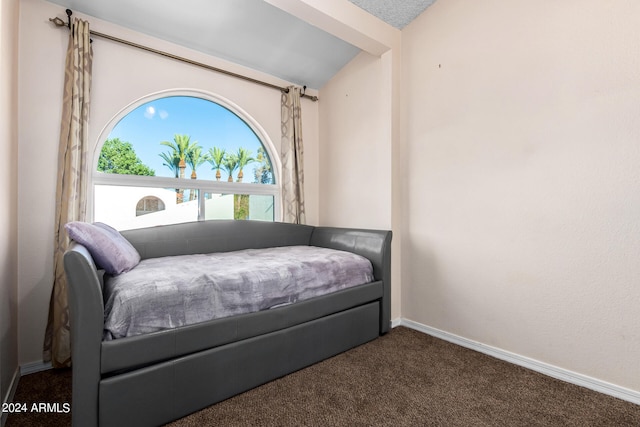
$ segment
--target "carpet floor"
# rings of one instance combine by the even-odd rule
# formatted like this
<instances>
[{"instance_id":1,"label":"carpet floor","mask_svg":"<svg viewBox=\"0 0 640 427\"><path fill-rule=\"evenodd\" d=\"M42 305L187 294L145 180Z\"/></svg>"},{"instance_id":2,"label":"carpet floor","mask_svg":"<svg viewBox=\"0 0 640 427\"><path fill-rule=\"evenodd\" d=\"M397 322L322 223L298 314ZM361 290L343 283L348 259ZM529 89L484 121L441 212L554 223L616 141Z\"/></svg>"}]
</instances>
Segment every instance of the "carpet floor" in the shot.
<instances>
[{"instance_id":1,"label":"carpet floor","mask_svg":"<svg viewBox=\"0 0 640 427\"><path fill-rule=\"evenodd\" d=\"M514 426L640 426L640 406L551 378L535 372L403 327L398 327L383 337L332 358L209 407L169 424L169 427L212 426ZM52 370L21 377L13 402L33 404L33 402L60 403L71 402L71 374L69 370L56 371ZM5 427L32 426L70 426L70 413L30 413L10 414Z\"/></svg>"}]
</instances>

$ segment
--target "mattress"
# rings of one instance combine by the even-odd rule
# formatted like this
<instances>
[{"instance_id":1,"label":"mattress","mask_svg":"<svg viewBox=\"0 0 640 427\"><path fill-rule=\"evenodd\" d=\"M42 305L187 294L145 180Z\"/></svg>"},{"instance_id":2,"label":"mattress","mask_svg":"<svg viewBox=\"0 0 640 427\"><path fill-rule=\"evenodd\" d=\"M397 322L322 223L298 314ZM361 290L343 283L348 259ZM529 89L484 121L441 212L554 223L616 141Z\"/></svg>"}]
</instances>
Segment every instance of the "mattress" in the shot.
<instances>
[{"instance_id":1,"label":"mattress","mask_svg":"<svg viewBox=\"0 0 640 427\"><path fill-rule=\"evenodd\" d=\"M231 252L174 256L146 259L142 261L131 271L115 276L106 276L104 288L105 306L105 320L104 339L108 340L144 334L225 317L275 308L373 281L373 269L369 260L359 255L344 251L310 246L287 246L267 249L251 249Z\"/></svg>"}]
</instances>

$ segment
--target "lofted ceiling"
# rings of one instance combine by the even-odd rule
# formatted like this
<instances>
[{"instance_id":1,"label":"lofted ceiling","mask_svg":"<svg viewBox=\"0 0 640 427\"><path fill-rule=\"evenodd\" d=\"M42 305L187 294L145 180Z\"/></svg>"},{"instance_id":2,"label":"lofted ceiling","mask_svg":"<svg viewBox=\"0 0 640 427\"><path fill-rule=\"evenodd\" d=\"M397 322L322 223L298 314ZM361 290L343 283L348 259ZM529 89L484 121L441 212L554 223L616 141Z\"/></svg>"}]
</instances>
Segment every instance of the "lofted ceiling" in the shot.
<instances>
[{"instance_id":1,"label":"lofted ceiling","mask_svg":"<svg viewBox=\"0 0 640 427\"><path fill-rule=\"evenodd\" d=\"M402 29L412 21L428 7L436 1L434 0L348 0L352 3L368 12L398 29Z\"/></svg>"},{"instance_id":2,"label":"lofted ceiling","mask_svg":"<svg viewBox=\"0 0 640 427\"><path fill-rule=\"evenodd\" d=\"M267 73L292 83L318 90L358 53L359 49L261 0L184 0L177 2L173 0L109 0L47 0L63 7L149 35ZM397 28L402 28L436 0L348 0L359 7Z\"/></svg>"}]
</instances>

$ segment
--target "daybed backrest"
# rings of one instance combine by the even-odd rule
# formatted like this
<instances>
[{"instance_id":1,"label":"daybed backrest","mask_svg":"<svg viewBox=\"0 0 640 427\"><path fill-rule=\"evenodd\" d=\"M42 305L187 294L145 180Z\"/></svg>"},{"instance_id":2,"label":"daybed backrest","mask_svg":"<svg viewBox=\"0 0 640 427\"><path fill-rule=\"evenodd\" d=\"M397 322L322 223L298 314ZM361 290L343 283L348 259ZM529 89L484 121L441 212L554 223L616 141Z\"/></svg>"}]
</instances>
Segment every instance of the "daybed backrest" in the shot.
<instances>
[{"instance_id":1,"label":"daybed backrest","mask_svg":"<svg viewBox=\"0 0 640 427\"><path fill-rule=\"evenodd\" d=\"M138 251L142 259L152 258L164 256L234 251L244 249L299 245L309 245L311 234L314 228L311 226L274 222L221 220L204 221L154 227L125 231L121 233Z\"/></svg>"}]
</instances>

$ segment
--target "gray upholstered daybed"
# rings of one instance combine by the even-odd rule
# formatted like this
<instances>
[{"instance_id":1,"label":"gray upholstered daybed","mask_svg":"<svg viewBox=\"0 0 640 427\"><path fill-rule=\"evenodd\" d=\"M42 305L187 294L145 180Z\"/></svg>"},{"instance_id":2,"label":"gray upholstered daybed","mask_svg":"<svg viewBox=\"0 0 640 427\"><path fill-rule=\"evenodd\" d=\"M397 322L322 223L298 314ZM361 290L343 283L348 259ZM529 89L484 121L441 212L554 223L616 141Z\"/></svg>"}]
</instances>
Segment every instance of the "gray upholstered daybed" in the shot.
<instances>
[{"instance_id":1,"label":"gray upholstered daybed","mask_svg":"<svg viewBox=\"0 0 640 427\"><path fill-rule=\"evenodd\" d=\"M388 331L390 326L390 231L361 230L249 221L207 221L127 231L122 234L138 252L142 260L168 256L213 253L276 247L309 246L352 252L368 259L373 267L373 281L302 301L256 312L215 319L170 329L116 339L105 339L105 302L103 296L103 277L86 247L74 241L65 255L65 268L68 280L72 348L73 382L72 416L74 426L139 426L163 424L369 341Z\"/></svg>"}]
</instances>

